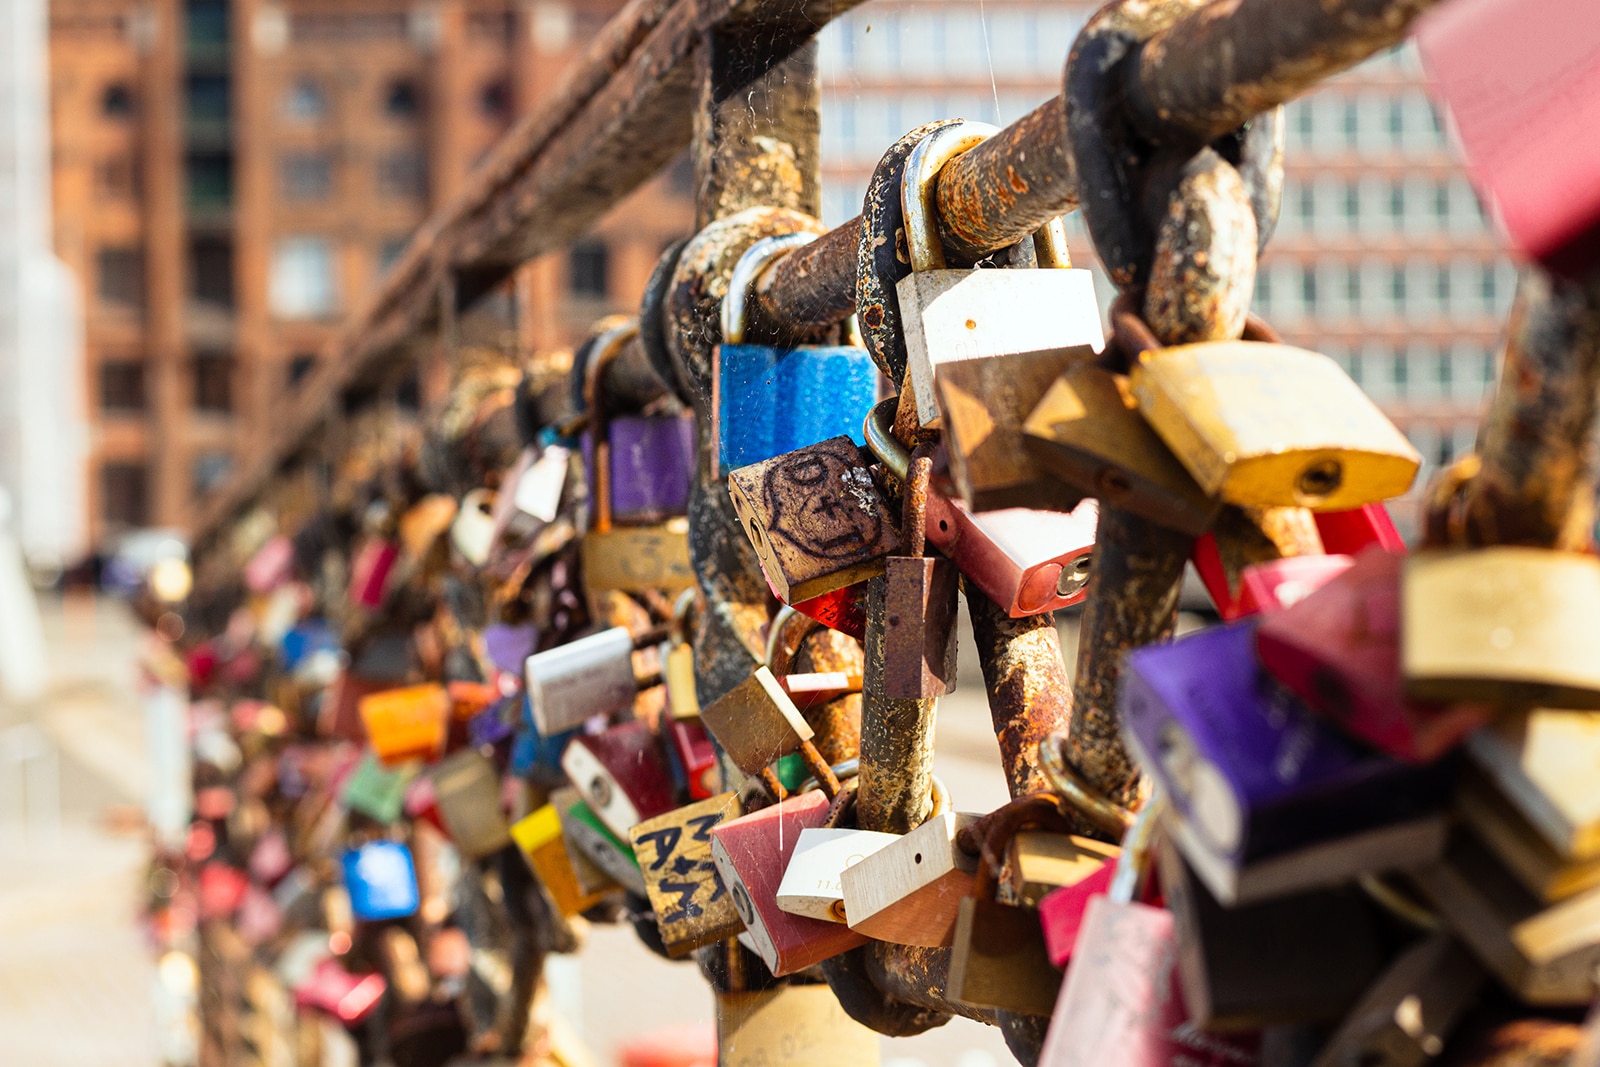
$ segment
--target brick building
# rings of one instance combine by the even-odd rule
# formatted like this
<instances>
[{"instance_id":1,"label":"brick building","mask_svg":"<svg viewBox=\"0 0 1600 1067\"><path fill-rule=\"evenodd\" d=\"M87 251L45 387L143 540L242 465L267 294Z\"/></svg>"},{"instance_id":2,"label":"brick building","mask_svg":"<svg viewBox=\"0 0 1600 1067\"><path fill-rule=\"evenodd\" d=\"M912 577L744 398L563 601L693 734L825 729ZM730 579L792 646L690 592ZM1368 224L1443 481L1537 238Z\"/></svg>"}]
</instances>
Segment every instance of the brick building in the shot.
<instances>
[{"instance_id":1,"label":"brick building","mask_svg":"<svg viewBox=\"0 0 1600 1067\"><path fill-rule=\"evenodd\" d=\"M86 375L93 428L88 482L91 535L97 542L130 526L184 526L196 498L224 478L235 460L270 430L275 400L306 377L340 322L365 300L419 223L458 191L474 163L557 79L618 5L614 0L435 0L52 0L50 61L56 249L81 280L86 297ZM638 193L568 254L529 265L512 289L522 345L568 345L597 315L633 305L663 245L688 230L692 217L683 168L677 168Z\"/></svg>"}]
</instances>

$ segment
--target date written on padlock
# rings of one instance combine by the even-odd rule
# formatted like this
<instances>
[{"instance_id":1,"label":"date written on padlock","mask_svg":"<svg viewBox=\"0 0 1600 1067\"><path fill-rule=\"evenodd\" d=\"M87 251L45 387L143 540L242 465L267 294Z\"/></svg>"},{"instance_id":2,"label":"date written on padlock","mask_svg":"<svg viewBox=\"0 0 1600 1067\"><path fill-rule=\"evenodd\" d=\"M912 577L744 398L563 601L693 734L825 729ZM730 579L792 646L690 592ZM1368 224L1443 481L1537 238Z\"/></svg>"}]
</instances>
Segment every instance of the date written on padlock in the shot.
<instances>
[{"instance_id":1,"label":"date written on padlock","mask_svg":"<svg viewBox=\"0 0 1600 1067\"><path fill-rule=\"evenodd\" d=\"M786 603L808 600L882 573L885 557L900 548L899 526L882 499L855 443L842 435L735 471L729 475L729 487L736 511L776 594Z\"/></svg>"},{"instance_id":2,"label":"date written on padlock","mask_svg":"<svg viewBox=\"0 0 1600 1067\"><path fill-rule=\"evenodd\" d=\"M1241 506L1343 510L1401 495L1410 488L1422 460L1416 450L1336 363L1324 355L1286 346L1239 341L1189 345L1143 352L1129 384L1143 415L1207 494Z\"/></svg>"},{"instance_id":3,"label":"date written on padlock","mask_svg":"<svg viewBox=\"0 0 1600 1067\"><path fill-rule=\"evenodd\" d=\"M846 923L841 876L846 868L898 839L897 835L853 829L823 828L808 828L803 830L776 893L776 906L788 913L831 922Z\"/></svg>"},{"instance_id":4,"label":"date written on padlock","mask_svg":"<svg viewBox=\"0 0 1600 1067\"><path fill-rule=\"evenodd\" d=\"M641 822L630 830L630 837L664 946L669 956L676 958L704 945L733 936L745 925L711 858L711 830L743 813L736 793L725 793Z\"/></svg>"}]
</instances>

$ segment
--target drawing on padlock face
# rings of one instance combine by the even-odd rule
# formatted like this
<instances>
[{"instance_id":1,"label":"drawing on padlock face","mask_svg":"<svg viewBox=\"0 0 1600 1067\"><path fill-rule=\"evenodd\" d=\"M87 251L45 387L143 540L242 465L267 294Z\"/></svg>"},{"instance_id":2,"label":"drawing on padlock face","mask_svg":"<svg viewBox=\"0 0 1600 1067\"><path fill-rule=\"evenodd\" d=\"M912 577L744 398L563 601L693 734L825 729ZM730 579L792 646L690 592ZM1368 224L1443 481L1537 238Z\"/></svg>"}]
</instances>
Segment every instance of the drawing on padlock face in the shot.
<instances>
[{"instance_id":1,"label":"drawing on padlock face","mask_svg":"<svg viewBox=\"0 0 1600 1067\"><path fill-rule=\"evenodd\" d=\"M804 452L773 465L766 473L763 490L772 518L770 532L781 536L810 555L827 559L851 559L864 547L876 544L884 533L870 495L876 492L865 469L851 466L839 457L826 453ZM830 491L835 484L844 488L842 493Z\"/></svg>"}]
</instances>

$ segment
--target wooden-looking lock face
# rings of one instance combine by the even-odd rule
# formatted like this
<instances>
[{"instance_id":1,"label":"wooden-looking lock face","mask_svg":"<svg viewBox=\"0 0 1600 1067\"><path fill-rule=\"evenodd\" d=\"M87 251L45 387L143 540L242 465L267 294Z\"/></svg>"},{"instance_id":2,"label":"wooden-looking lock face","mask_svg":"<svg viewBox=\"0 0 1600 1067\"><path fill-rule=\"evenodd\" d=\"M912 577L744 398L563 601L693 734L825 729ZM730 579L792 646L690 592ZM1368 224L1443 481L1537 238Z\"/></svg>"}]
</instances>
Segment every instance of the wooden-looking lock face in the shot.
<instances>
[{"instance_id":1,"label":"wooden-looking lock face","mask_svg":"<svg viewBox=\"0 0 1600 1067\"><path fill-rule=\"evenodd\" d=\"M1600 656L1596 656L1596 621L1600 619L1600 561L1591 556L1530 548L1502 547L1469 551L1419 553L1406 559L1402 590L1402 666L1408 694L1419 699L1600 710Z\"/></svg>"},{"instance_id":2,"label":"wooden-looking lock face","mask_svg":"<svg viewBox=\"0 0 1600 1067\"><path fill-rule=\"evenodd\" d=\"M1125 378L1094 366L1079 364L1070 368L1050 386L1023 423L1023 442L1041 467L1103 503L1114 505L1166 526L1197 536L1208 530L1222 507L1222 500L1208 496L1138 412Z\"/></svg>"},{"instance_id":3,"label":"wooden-looking lock face","mask_svg":"<svg viewBox=\"0 0 1600 1067\"><path fill-rule=\"evenodd\" d=\"M1241 506L1342 510L1398 496L1409 490L1421 462L1416 450L1337 364L1326 356L1288 346L1238 341L1189 345L1144 352L1131 375L1131 388L1143 415L1205 492Z\"/></svg>"},{"instance_id":4,"label":"wooden-looking lock face","mask_svg":"<svg viewBox=\"0 0 1600 1067\"><path fill-rule=\"evenodd\" d=\"M585 588L592 593L608 591L639 592L658 590L671 594L693 587L696 580L689 556L687 519L675 517L661 525L645 527L617 527L607 531L590 531L583 536L582 566Z\"/></svg>"},{"instance_id":5,"label":"wooden-looking lock face","mask_svg":"<svg viewBox=\"0 0 1600 1067\"><path fill-rule=\"evenodd\" d=\"M776 594L786 603L809 600L881 573L884 558L900 549L900 533L853 441L841 436L731 472L728 485L736 511Z\"/></svg>"},{"instance_id":6,"label":"wooden-looking lock face","mask_svg":"<svg viewBox=\"0 0 1600 1067\"><path fill-rule=\"evenodd\" d=\"M696 948L733 936L744 924L742 916L748 908L740 909L719 875L711 857L712 829L743 814L737 794L725 793L645 821L632 828L630 836L667 954L677 959Z\"/></svg>"},{"instance_id":7,"label":"wooden-looking lock face","mask_svg":"<svg viewBox=\"0 0 1600 1067\"><path fill-rule=\"evenodd\" d=\"M1077 363L1095 358L1096 349L1084 344L1075 348L1006 354L983 359L954 361L941 367L936 384L950 469L958 494L972 510L979 512L1015 507L1071 511L1086 494L1042 472L1023 442L1022 424L1061 374Z\"/></svg>"},{"instance_id":8,"label":"wooden-looking lock face","mask_svg":"<svg viewBox=\"0 0 1600 1067\"><path fill-rule=\"evenodd\" d=\"M946 812L932 818L898 840L843 871L842 879L846 912L850 928L874 938L902 944L938 947L951 945L960 899L971 894L977 860L956 846L956 833L980 817L972 814Z\"/></svg>"},{"instance_id":9,"label":"wooden-looking lock face","mask_svg":"<svg viewBox=\"0 0 1600 1067\"><path fill-rule=\"evenodd\" d=\"M702 711L701 722L745 774L757 774L779 758L797 750L802 742L813 738L813 731L767 667L761 666L749 678Z\"/></svg>"},{"instance_id":10,"label":"wooden-looking lock face","mask_svg":"<svg viewBox=\"0 0 1600 1067\"><path fill-rule=\"evenodd\" d=\"M1097 353L1103 348L1104 335L1090 271L1079 269L1024 269L1016 270L936 270L911 272L897 284L897 294L905 329L908 369L919 418L923 426L935 425L940 415L935 379L943 366L954 362L1014 354L1070 350L1085 346Z\"/></svg>"}]
</instances>

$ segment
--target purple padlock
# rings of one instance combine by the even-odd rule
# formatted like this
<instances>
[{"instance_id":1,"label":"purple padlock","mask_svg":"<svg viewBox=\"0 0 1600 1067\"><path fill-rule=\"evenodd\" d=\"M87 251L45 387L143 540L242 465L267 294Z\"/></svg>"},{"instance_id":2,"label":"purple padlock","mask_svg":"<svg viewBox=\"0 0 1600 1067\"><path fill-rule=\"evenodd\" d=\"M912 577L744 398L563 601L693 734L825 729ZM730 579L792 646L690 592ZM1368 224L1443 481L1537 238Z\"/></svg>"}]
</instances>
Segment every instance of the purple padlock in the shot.
<instances>
[{"instance_id":1,"label":"purple padlock","mask_svg":"<svg viewBox=\"0 0 1600 1067\"><path fill-rule=\"evenodd\" d=\"M525 659L534 653L539 630L534 624L514 625L496 623L485 628L483 632L484 647L491 662L502 671L520 676L524 668Z\"/></svg>"},{"instance_id":2,"label":"purple padlock","mask_svg":"<svg viewBox=\"0 0 1600 1067\"><path fill-rule=\"evenodd\" d=\"M1224 901L1258 898L1333 881L1376 867L1424 862L1442 848L1453 767L1441 764L1420 768L1362 748L1318 717L1260 668L1255 653L1253 621L1208 629L1164 646L1149 646L1128 655L1119 704L1124 738L1143 768L1157 780L1178 818L1175 837L1193 866Z\"/></svg>"},{"instance_id":3,"label":"purple padlock","mask_svg":"<svg viewBox=\"0 0 1600 1067\"><path fill-rule=\"evenodd\" d=\"M610 485L612 522L624 525L649 525L686 512L695 467L695 434L693 418L688 416L621 416L607 420L610 455ZM593 439L585 437L584 446L586 462L593 486Z\"/></svg>"}]
</instances>

